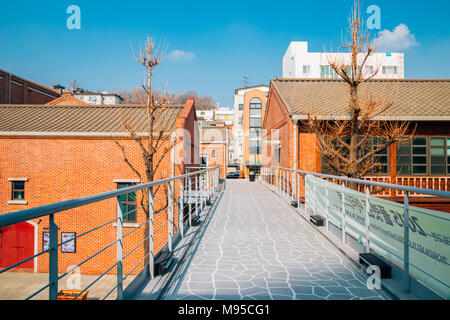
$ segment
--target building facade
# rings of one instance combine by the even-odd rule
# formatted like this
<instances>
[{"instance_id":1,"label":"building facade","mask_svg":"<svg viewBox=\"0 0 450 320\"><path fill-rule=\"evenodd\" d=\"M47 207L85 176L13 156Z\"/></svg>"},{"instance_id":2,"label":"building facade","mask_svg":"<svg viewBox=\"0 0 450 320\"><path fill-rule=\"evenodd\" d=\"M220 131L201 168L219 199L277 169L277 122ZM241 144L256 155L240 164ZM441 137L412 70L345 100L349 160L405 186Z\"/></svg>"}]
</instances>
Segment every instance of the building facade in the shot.
<instances>
[{"instance_id":1,"label":"building facade","mask_svg":"<svg viewBox=\"0 0 450 320\"><path fill-rule=\"evenodd\" d=\"M261 153L262 155L262 147L261 130L267 103L267 93L257 89L252 89L254 90L247 91L244 96L243 107L243 122L244 140L243 138L244 167L243 167L245 176L248 177L251 172L259 175L262 162Z\"/></svg>"},{"instance_id":2,"label":"building facade","mask_svg":"<svg viewBox=\"0 0 450 320\"><path fill-rule=\"evenodd\" d=\"M253 90L259 90L268 94L269 90L269 86L265 85L258 85L256 86L236 89L234 93L233 114L233 139L234 151L233 149L234 157L232 162L242 170L244 170L244 105L244 97L247 92Z\"/></svg>"},{"instance_id":3,"label":"building facade","mask_svg":"<svg viewBox=\"0 0 450 320\"><path fill-rule=\"evenodd\" d=\"M77 105L50 105L0 106L3 116L0 120L0 214L22 210L108 191L144 182L125 162L123 154L116 141L122 145L130 163L145 177L141 149L123 128L121 119L126 116L138 132L145 132L145 122L130 121L145 118L145 108L139 105L105 106ZM156 130L163 132L162 144L155 157L162 160L156 172L155 180L183 174L186 166L198 166L199 150L194 102L192 98L183 106L168 106L160 110L156 117ZM45 249L50 223L47 217L0 229L0 240L14 240L14 245L7 241L0 241L0 268L9 266ZM59 229L59 243L67 233L79 235L114 218L117 213L117 200L111 199L54 215ZM60 247L58 255L60 272L66 272L69 266L78 264L116 239L116 225L109 224L74 241L73 251L65 251ZM140 208L140 193L136 193L120 202L124 207L124 232L128 232L146 220L145 213ZM115 263L116 255L115 250L109 250L82 265L81 274L99 274ZM33 272L48 272L48 255L44 254L21 265L18 269ZM124 253L142 243L143 231L141 227L124 241ZM144 250L141 246L124 261L124 272L128 273L141 259ZM155 193L155 211L165 206L164 189ZM165 235L162 228L155 236L156 252L162 248ZM167 222L167 215L162 214L155 217L155 230ZM174 216L175 230L177 227L177 207Z\"/></svg>"},{"instance_id":4,"label":"building facade","mask_svg":"<svg viewBox=\"0 0 450 320\"><path fill-rule=\"evenodd\" d=\"M361 93L377 92L381 94L388 94L393 90L397 91L395 101L391 108L373 121L410 121L410 128L417 128L412 133L411 140L406 143L391 145L389 149L376 156L378 163L377 172L362 178L391 183L448 191L450 187L450 80L416 80L407 79L403 80L372 80L360 88ZM263 122L263 161L265 166L292 168L310 172L331 173L321 152L318 138L306 128L302 121L306 120L312 104L316 113L325 120L334 121L348 117L341 107L348 101L348 91L343 81L336 80L284 79L272 79L265 118ZM443 211L450 212L450 203L443 199L433 199L412 194L411 201L415 205ZM388 195L395 200L395 192Z\"/></svg>"},{"instance_id":5,"label":"building facade","mask_svg":"<svg viewBox=\"0 0 450 320\"><path fill-rule=\"evenodd\" d=\"M44 104L59 97L61 93L57 90L20 77L0 69L0 104Z\"/></svg>"},{"instance_id":6,"label":"building facade","mask_svg":"<svg viewBox=\"0 0 450 320\"><path fill-rule=\"evenodd\" d=\"M220 167L220 178L225 179L228 170L229 158L230 132L229 127L224 125L220 126L204 126L200 127L200 162L207 167L213 167L219 165Z\"/></svg>"},{"instance_id":7,"label":"building facade","mask_svg":"<svg viewBox=\"0 0 450 320\"><path fill-rule=\"evenodd\" d=\"M351 65L351 53L336 53L314 52L308 52L308 42L293 41L290 44L282 60L282 72L283 78L337 79L339 77L331 67L328 61L348 61L348 65ZM404 53L375 53L369 57L365 65L365 69L362 73L371 74L379 67L379 71L374 78L377 79L385 78L390 79L402 79L405 77L404 62ZM361 59L365 56L361 54L357 57Z\"/></svg>"},{"instance_id":8,"label":"building facade","mask_svg":"<svg viewBox=\"0 0 450 320\"><path fill-rule=\"evenodd\" d=\"M85 92L83 93L75 93L73 94L75 98L79 99L91 105L114 105L123 104L124 102L123 98L119 95L114 93L106 93L108 92L96 93Z\"/></svg>"}]
</instances>

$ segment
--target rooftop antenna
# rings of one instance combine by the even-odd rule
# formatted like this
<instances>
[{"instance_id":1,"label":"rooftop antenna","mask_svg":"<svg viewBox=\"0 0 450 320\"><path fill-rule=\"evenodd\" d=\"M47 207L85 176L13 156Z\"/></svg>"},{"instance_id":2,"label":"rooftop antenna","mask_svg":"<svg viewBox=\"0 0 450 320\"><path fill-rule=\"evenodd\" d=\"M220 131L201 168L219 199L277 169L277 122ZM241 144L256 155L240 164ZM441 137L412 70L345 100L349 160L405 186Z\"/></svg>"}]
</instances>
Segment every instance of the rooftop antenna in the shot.
<instances>
[{"instance_id":1,"label":"rooftop antenna","mask_svg":"<svg viewBox=\"0 0 450 320\"><path fill-rule=\"evenodd\" d=\"M249 80L250 79L246 76L243 77L243 82L246 89L248 86Z\"/></svg>"}]
</instances>

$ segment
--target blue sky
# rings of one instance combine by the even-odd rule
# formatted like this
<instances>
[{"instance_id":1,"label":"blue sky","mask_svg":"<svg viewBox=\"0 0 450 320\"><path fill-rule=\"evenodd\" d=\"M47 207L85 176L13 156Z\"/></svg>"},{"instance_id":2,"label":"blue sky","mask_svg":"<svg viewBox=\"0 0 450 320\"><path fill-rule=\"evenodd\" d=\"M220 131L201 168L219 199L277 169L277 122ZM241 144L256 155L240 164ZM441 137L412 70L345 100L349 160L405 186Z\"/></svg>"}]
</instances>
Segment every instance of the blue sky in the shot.
<instances>
[{"instance_id":1,"label":"blue sky","mask_svg":"<svg viewBox=\"0 0 450 320\"><path fill-rule=\"evenodd\" d=\"M242 87L244 75L249 77L250 85L268 84L273 77L281 77L281 60L290 41L309 41L309 51L320 51L331 43L335 49L340 43L341 33L346 31L348 17L353 0L292 1L279 0L275 1L205 1L201 0L181 1L176 0L168 1L76 1L33 1L0 1L0 68L29 79L48 85L59 83L66 86L75 78L85 89L106 91L139 86L144 77L143 69L133 58L130 48L130 41L136 50L149 34L157 40L164 38L169 45L166 56L156 74L154 82L156 89L174 92L195 90L198 94L209 94L219 101L222 107L232 106L234 88ZM404 46L406 78L450 78L450 30L448 15L450 4L449 0L405 1L365 0L362 4L364 10L370 5L378 5L381 9L381 30L393 31L400 24L407 25L409 44L400 39ZM81 8L81 30L70 30L66 28L67 7L74 4Z\"/></svg>"}]
</instances>

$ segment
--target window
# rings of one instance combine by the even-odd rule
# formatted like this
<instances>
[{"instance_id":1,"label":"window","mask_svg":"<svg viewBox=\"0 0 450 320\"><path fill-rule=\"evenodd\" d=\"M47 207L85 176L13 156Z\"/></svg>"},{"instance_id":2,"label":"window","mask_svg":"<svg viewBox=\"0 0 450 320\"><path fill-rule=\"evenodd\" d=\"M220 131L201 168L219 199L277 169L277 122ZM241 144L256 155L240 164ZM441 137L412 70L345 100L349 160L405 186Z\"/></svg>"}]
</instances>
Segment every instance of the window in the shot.
<instances>
[{"instance_id":1,"label":"window","mask_svg":"<svg viewBox=\"0 0 450 320\"><path fill-rule=\"evenodd\" d=\"M261 109L251 108L250 109L250 117L261 117Z\"/></svg>"},{"instance_id":2,"label":"window","mask_svg":"<svg viewBox=\"0 0 450 320\"><path fill-rule=\"evenodd\" d=\"M397 174L400 175L410 175L411 173L411 142L407 142L409 143L397 144L397 160L396 158L397 166Z\"/></svg>"},{"instance_id":3,"label":"window","mask_svg":"<svg viewBox=\"0 0 450 320\"><path fill-rule=\"evenodd\" d=\"M250 118L250 127L261 127L262 125L262 123L261 118Z\"/></svg>"},{"instance_id":4,"label":"window","mask_svg":"<svg viewBox=\"0 0 450 320\"><path fill-rule=\"evenodd\" d=\"M239 104L239 110L243 110L243 104Z\"/></svg>"},{"instance_id":5,"label":"window","mask_svg":"<svg viewBox=\"0 0 450 320\"><path fill-rule=\"evenodd\" d=\"M374 67L372 66L365 66L364 69L364 74L365 76L369 76L373 75L374 71Z\"/></svg>"},{"instance_id":6,"label":"window","mask_svg":"<svg viewBox=\"0 0 450 320\"><path fill-rule=\"evenodd\" d=\"M378 174L388 174L389 170L389 162L388 158L389 154L387 149L384 149L375 154L373 160L375 164L374 168L372 169L372 173L377 175ZM374 150L378 148L382 145L386 143L386 138L382 137L374 137L372 141Z\"/></svg>"},{"instance_id":7,"label":"window","mask_svg":"<svg viewBox=\"0 0 450 320\"><path fill-rule=\"evenodd\" d=\"M261 153L261 146L259 141L255 140L250 140L249 143L249 154L254 155L260 155Z\"/></svg>"},{"instance_id":8,"label":"window","mask_svg":"<svg viewBox=\"0 0 450 320\"><path fill-rule=\"evenodd\" d=\"M447 140L447 174L450 175L450 137L448 137Z\"/></svg>"},{"instance_id":9,"label":"window","mask_svg":"<svg viewBox=\"0 0 450 320\"><path fill-rule=\"evenodd\" d=\"M416 138L413 138L412 145L412 173L415 174L427 174L427 138L425 137L420 137Z\"/></svg>"},{"instance_id":10,"label":"window","mask_svg":"<svg viewBox=\"0 0 450 320\"><path fill-rule=\"evenodd\" d=\"M25 181L12 181L12 195L11 200L23 200L25 199L24 195L25 191Z\"/></svg>"},{"instance_id":11,"label":"window","mask_svg":"<svg viewBox=\"0 0 450 320\"><path fill-rule=\"evenodd\" d=\"M446 175L446 138L442 137L430 137L430 173L433 175Z\"/></svg>"},{"instance_id":12,"label":"window","mask_svg":"<svg viewBox=\"0 0 450 320\"><path fill-rule=\"evenodd\" d=\"M339 76L334 70L331 66L327 65L323 65L319 68L321 68L321 78L330 79L335 79L339 78Z\"/></svg>"},{"instance_id":13,"label":"window","mask_svg":"<svg viewBox=\"0 0 450 320\"><path fill-rule=\"evenodd\" d=\"M130 192L130 193L118 196L119 204L120 204L123 215L123 221L124 223L129 222L136 222L137 220L137 215L136 210L137 212L136 199L136 193L134 192ZM118 183L118 189L120 189L132 186L135 183Z\"/></svg>"},{"instance_id":14,"label":"window","mask_svg":"<svg viewBox=\"0 0 450 320\"><path fill-rule=\"evenodd\" d=\"M446 175L450 174L450 137L417 137L412 139L412 143L401 144L397 146L397 173L400 175L431 175L433 176Z\"/></svg>"},{"instance_id":15,"label":"window","mask_svg":"<svg viewBox=\"0 0 450 320\"><path fill-rule=\"evenodd\" d=\"M395 66L383 66L382 69L382 73L385 74L397 74L397 67Z\"/></svg>"},{"instance_id":16,"label":"window","mask_svg":"<svg viewBox=\"0 0 450 320\"><path fill-rule=\"evenodd\" d=\"M303 74L309 74L310 72L310 65L303 65Z\"/></svg>"}]
</instances>

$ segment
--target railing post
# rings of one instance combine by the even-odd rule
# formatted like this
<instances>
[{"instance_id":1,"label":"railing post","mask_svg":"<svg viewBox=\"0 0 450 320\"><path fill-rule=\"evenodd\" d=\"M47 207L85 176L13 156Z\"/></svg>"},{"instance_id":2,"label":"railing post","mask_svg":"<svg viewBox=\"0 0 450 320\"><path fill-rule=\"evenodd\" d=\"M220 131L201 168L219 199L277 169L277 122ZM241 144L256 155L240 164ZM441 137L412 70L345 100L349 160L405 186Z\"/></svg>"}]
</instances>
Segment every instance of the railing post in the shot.
<instances>
[{"instance_id":1,"label":"railing post","mask_svg":"<svg viewBox=\"0 0 450 320\"><path fill-rule=\"evenodd\" d=\"M199 188L199 183L198 172L195 176L195 189L196 193L195 200L196 209L195 210L197 219L199 216L199 209L198 198L200 193Z\"/></svg>"},{"instance_id":2,"label":"railing post","mask_svg":"<svg viewBox=\"0 0 450 320\"><path fill-rule=\"evenodd\" d=\"M292 171L291 174L291 183L292 187L291 194L291 201L293 202L295 199L295 188L296 188L295 184L295 180L294 171Z\"/></svg>"},{"instance_id":3,"label":"railing post","mask_svg":"<svg viewBox=\"0 0 450 320\"><path fill-rule=\"evenodd\" d=\"M153 279L155 274L154 269L154 202L153 187L150 187L148 193L148 205L149 223L149 239L148 237L149 245L149 270L151 279Z\"/></svg>"},{"instance_id":4,"label":"railing post","mask_svg":"<svg viewBox=\"0 0 450 320\"><path fill-rule=\"evenodd\" d=\"M314 214L316 215L318 214L317 205L317 184L319 179L316 177L314 177L314 187L313 191L314 197Z\"/></svg>"},{"instance_id":5,"label":"railing post","mask_svg":"<svg viewBox=\"0 0 450 320\"><path fill-rule=\"evenodd\" d=\"M58 300L58 227L55 223L54 218L54 214L49 214L49 238L50 236L49 243L50 247L49 254L49 300Z\"/></svg>"},{"instance_id":6,"label":"railing post","mask_svg":"<svg viewBox=\"0 0 450 320\"><path fill-rule=\"evenodd\" d=\"M325 179L325 204L326 208L325 213L326 214L325 227L328 232L329 229L329 220L330 212L329 195L329 183L327 179Z\"/></svg>"},{"instance_id":7,"label":"railing post","mask_svg":"<svg viewBox=\"0 0 450 320\"><path fill-rule=\"evenodd\" d=\"M308 175L304 175L304 181L305 197L305 212L307 216L309 216L308 207L309 202L308 195L308 190L309 188L307 183L308 177Z\"/></svg>"},{"instance_id":8,"label":"railing post","mask_svg":"<svg viewBox=\"0 0 450 320\"><path fill-rule=\"evenodd\" d=\"M344 180L341 186L342 194L342 205L341 209L342 219L342 237L341 241L344 243L346 243L346 230L345 205L345 182Z\"/></svg>"},{"instance_id":9,"label":"railing post","mask_svg":"<svg viewBox=\"0 0 450 320\"><path fill-rule=\"evenodd\" d=\"M192 194L191 176L188 176L188 193L189 211L189 225L191 228L192 224L192 199L191 192Z\"/></svg>"},{"instance_id":10,"label":"railing post","mask_svg":"<svg viewBox=\"0 0 450 320\"><path fill-rule=\"evenodd\" d=\"M117 240L116 245L116 256L117 262L116 267L117 289L117 300L123 300L123 213L120 201L118 196L117 198L117 208L116 212L117 216L116 239Z\"/></svg>"},{"instance_id":11,"label":"railing post","mask_svg":"<svg viewBox=\"0 0 450 320\"><path fill-rule=\"evenodd\" d=\"M184 238L184 193L183 178L181 178L180 181L180 191L179 202L178 217L178 221L181 237Z\"/></svg>"},{"instance_id":12,"label":"railing post","mask_svg":"<svg viewBox=\"0 0 450 320\"><path fill-rule=\"evenodd\" d=\"M173 242L172 244L173 236L173 192L171 182L169 182L168 185L168 248L171 253L173 250Z\"/></svg>"},{"instance_id":13,"label":"railing post","mask_svg":"<svg viewBox=\"0 0 450 320\"><path fill-rule=\"evenodd\" d=\"M405 191L404 202L404 254L403 277L403 289L405 292L409 292L410 290L409 264L409 191Z\"/></svg>"},{"instance_id":14,"label":"railing post","mask_svg":"<svg viewBox=\"0 0 450 320\"><path fill-rule=\"evenodd\" d=\"M296 171L297 187L297 191L296 189L297 195L297 209L300 209L300 176L299 172Z\"/></svg>"},{"instance_id":15,"label":"railing post","mask_svg":"<svg viewBox=\"0 0 450 320\"><path fill-rule=\"evenodd\" d=\"M365 204L366 208L365 213L365 232L366 238L365 249L365 253L370 253L370 215L369 217L370 209L370 201L369 203L370 195L370 190L369 186L366 186Z\"/></svg>"}]
</instances>

